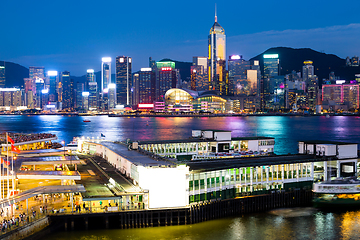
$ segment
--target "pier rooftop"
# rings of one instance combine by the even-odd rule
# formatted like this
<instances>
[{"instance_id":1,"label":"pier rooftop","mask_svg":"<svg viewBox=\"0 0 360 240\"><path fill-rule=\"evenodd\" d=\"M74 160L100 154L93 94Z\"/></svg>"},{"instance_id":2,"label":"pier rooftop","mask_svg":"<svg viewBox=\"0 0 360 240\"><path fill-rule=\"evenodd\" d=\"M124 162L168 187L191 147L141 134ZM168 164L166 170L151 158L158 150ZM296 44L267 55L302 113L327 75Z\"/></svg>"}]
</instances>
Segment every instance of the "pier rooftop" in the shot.
<instances>
[{"instance_id":1,"label":"pier rooftop","mask_svg":"<svg viewBox=\"0 0 360 240\"><path fill-rule=\"evenodd\" d=\"M185 139L167 140L144 140L136 141L140 144L138 145L149 144L154 144L173 143L182 143L201 142L207 142L212 139L200 138L187 138L189 139ZM233 137L232 136L231 141L240 141L259 140L274 140L274 138L273 137L255 136L253 137ZM222 131L225 132L229 132L227 131ZM221 132L219 131L217 130L217 132Z\"/></svg>"},{"instance_id":2,"label":"pier rooftop","mask_svg":"<svg viewBox=\"0 0 360 240\"><path fill-rule=\"evenodd\" d=\"M140 151L135 151L129 150L127 146L123 144L119 143L111 142L106 142L104 141L98 144L102 145L122 157L126 159L134 164L138 166L153 167L157 166L160 167L160 166L175 167L176 165L174 162L161 157L144 151L142 154Z\"/></svg>"},{"instance_id":3,"label":"pier rooftop","mask_svg":"<svg viewBox=\"0 0 360 240\"><path fill-rule=\"evenodd\" d=\"M265 156L243 157L237 157L225 158L223 157L208 159L185 161L168 160L165 158L160 158L156 160L150 156L157 156L154 154L150 155L147 151L142 151L140 148L139 151L129 150L125 145L113 142L101 142L100 144L136 165L145 166L155 166L164 167L162 166L170 167L168 166L176 167L176 165L185 164L190 167L190 172L199 172L212 171L232 168L249 167L269 165L287 164L311 162L320 162L327 160L334 159L334 156L324 157L319 158L312 154L302 154L280 155Z\"/></svg>"}]
</instances>

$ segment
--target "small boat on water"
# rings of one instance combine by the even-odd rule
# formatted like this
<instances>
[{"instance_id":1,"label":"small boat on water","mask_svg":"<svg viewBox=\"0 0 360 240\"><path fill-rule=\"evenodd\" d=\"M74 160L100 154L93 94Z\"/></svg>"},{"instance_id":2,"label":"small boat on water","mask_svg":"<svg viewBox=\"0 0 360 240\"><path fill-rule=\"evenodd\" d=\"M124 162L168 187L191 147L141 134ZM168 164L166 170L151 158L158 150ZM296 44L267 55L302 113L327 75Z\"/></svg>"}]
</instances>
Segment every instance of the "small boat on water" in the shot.
<instances>
[{"instance_id":1,"label":"small boat on water","mask_svg":"<svg viewBox=\"0 0 360 240\"><path fill-rule=\"evenodd\" d=\"M327 113L326 118L330 118L330 115L328 114Z\"/></svg>"},{"instance_id":2,"label":"small boat on water","mask_svg":"<svg viewBox=\"0 0 360 240\"><path fill-rule=\"evenodd\" d=\"M360 207L360 180L355 176L351 177L343 178L338 178L334 180L317 183L314 183L313 190L315 194L313 201L315 207L327 208L328 207Z\"/></svg>"},{"instance_id":3,"label":"small boat on water","mask_svg":"<svg viewBox=\"0 0 360 240\"><path fill-rule=\"evenodd\" d=\"M92 122L88 119L84 119L83 122Z\"/></svg>"}]
</instances>

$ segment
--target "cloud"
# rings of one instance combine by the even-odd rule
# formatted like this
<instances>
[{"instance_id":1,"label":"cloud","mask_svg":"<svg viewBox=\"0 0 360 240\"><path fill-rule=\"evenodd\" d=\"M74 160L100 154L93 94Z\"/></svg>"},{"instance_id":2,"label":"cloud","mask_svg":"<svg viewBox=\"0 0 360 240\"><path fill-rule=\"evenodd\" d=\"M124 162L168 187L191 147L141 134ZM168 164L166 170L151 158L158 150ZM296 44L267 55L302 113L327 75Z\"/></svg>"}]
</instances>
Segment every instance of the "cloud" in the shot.
<instances>
[{"instance_id":1,"label":"cloud","mask_svg":"<svg viewBox=\"0 0 360 240\"><path fill-rule=\"evenodd\" d=\"M321 28L307 29L291 29L280 31L268 31L251 34L227 37L227 54L241 54L246 59L253 57L272 47L311 48L318 51L335 54L343 58L360 54L360 23L355 23L347 25L340 25Z\"/></svg>"},{"instance_id":2,"label":"cloud","mask_svg":"<svg viewBox=\"0 0 360 240\"><path fill-rule=\"evenodd\" d=\"M360 55L360 23L352 23L354 24L330 26L322 28L304 29L289 29L281 31L267 31L250 34L246 34L235 36L227 35L227 55L238 54L243 55L244 59L249 59L261 53L270 48L275 47L309 48L327 53L335 54L343 58L349 56ZM122 47L109 45L107 52L122 52L127 49L126 53L133 58L133 72L137 71L142 67L148 67L148 59L151 55L155 61L165 58L170 58L175 60L192 62L192 56L207 56L207 35L199 39L189 39L182 41L163 42L159 41L158 44L146 44L142 41L130 44L126 48ZM101 58L104 54L103 49L92 46L91 49L87 48L79 48L77 52L67 51L62 54L52 54L25 56L21 56L14 58L4 60L16 62L25 66L45 66L46 69L55 69L59 71L67 70L78 77L85 74L87 68L93 68L97 71L100 70L101 62ZM115 54L110 55L115 58ZM114 62L112 68L115 69Z\"/></svg>"}]
</instances>

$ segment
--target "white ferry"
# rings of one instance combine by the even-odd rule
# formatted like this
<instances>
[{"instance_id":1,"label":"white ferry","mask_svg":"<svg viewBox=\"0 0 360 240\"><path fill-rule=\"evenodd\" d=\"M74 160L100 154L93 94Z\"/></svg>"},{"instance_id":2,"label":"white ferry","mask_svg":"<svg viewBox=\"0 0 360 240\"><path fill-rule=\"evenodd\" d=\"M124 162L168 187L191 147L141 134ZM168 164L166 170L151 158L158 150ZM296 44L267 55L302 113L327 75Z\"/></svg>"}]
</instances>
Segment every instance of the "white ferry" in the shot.
<instances>
[{"instance_id":1,"label":"white ferry","mask_svg":"<svg viewBox=\"0 0 360 240\"><path fill-rule=\"evenodd\" d=\"M319 183L314 183L313 187L313 191L315 194L313 202L316 207L351 207L360 206L360 181L355 175L354 177L340 178L334 179L336 180L327 181Z\"/></svg>"},{"instance_id":2,"label":"white ferry","mask_svg":"<svg viewBox=\"0 0 360 240\"><path fill-rule=\"evenodd\" d=\"M68 144L66 145L66 149L69 150L73 151L77 151L78 147L78 139L79 139L78 137L74 137L72 141Z\"/></svg>"}]
</instances>

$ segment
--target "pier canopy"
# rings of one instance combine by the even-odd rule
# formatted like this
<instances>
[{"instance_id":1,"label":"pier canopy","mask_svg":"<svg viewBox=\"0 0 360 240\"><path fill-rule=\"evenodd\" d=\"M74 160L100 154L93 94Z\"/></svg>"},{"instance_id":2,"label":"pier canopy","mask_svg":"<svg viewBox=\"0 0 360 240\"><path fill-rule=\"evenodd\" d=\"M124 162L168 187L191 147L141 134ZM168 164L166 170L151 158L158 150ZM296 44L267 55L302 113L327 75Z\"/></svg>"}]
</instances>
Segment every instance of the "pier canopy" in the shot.
<instances>
[{"instance_id":1,"label":"pier canopy","mask_svg":"<svg viewBox=\"0 0 360 240\"><path fill-rule=\"evenodd\" d=\"M14 143L12 145L16 146L20 151L23 151L39 149L48 149L53 147L53 145L52 141L56 140L58 139L56 135L55 134L47 133L35 133L30 134L14 133L8 133L8 137L12 139ZM0 133L1 154L5 155L7 152L7 147L11 148L10 142L6 142L6 133Z\"/></svg>"},{"instance_id":2,"label":"pier canopy","mask_svg":"<svg viewBox=\"0 0 360 240\"><path fill-rule=\"evenodd\" d=\"M56 186L42 186L30 189L22 192L12 197L0 200L0 208L3 208L15 203L43 194L47 194L64 193L85 192L85 189L83 185L58 185Z\"/></svg>"}]
</instances>

